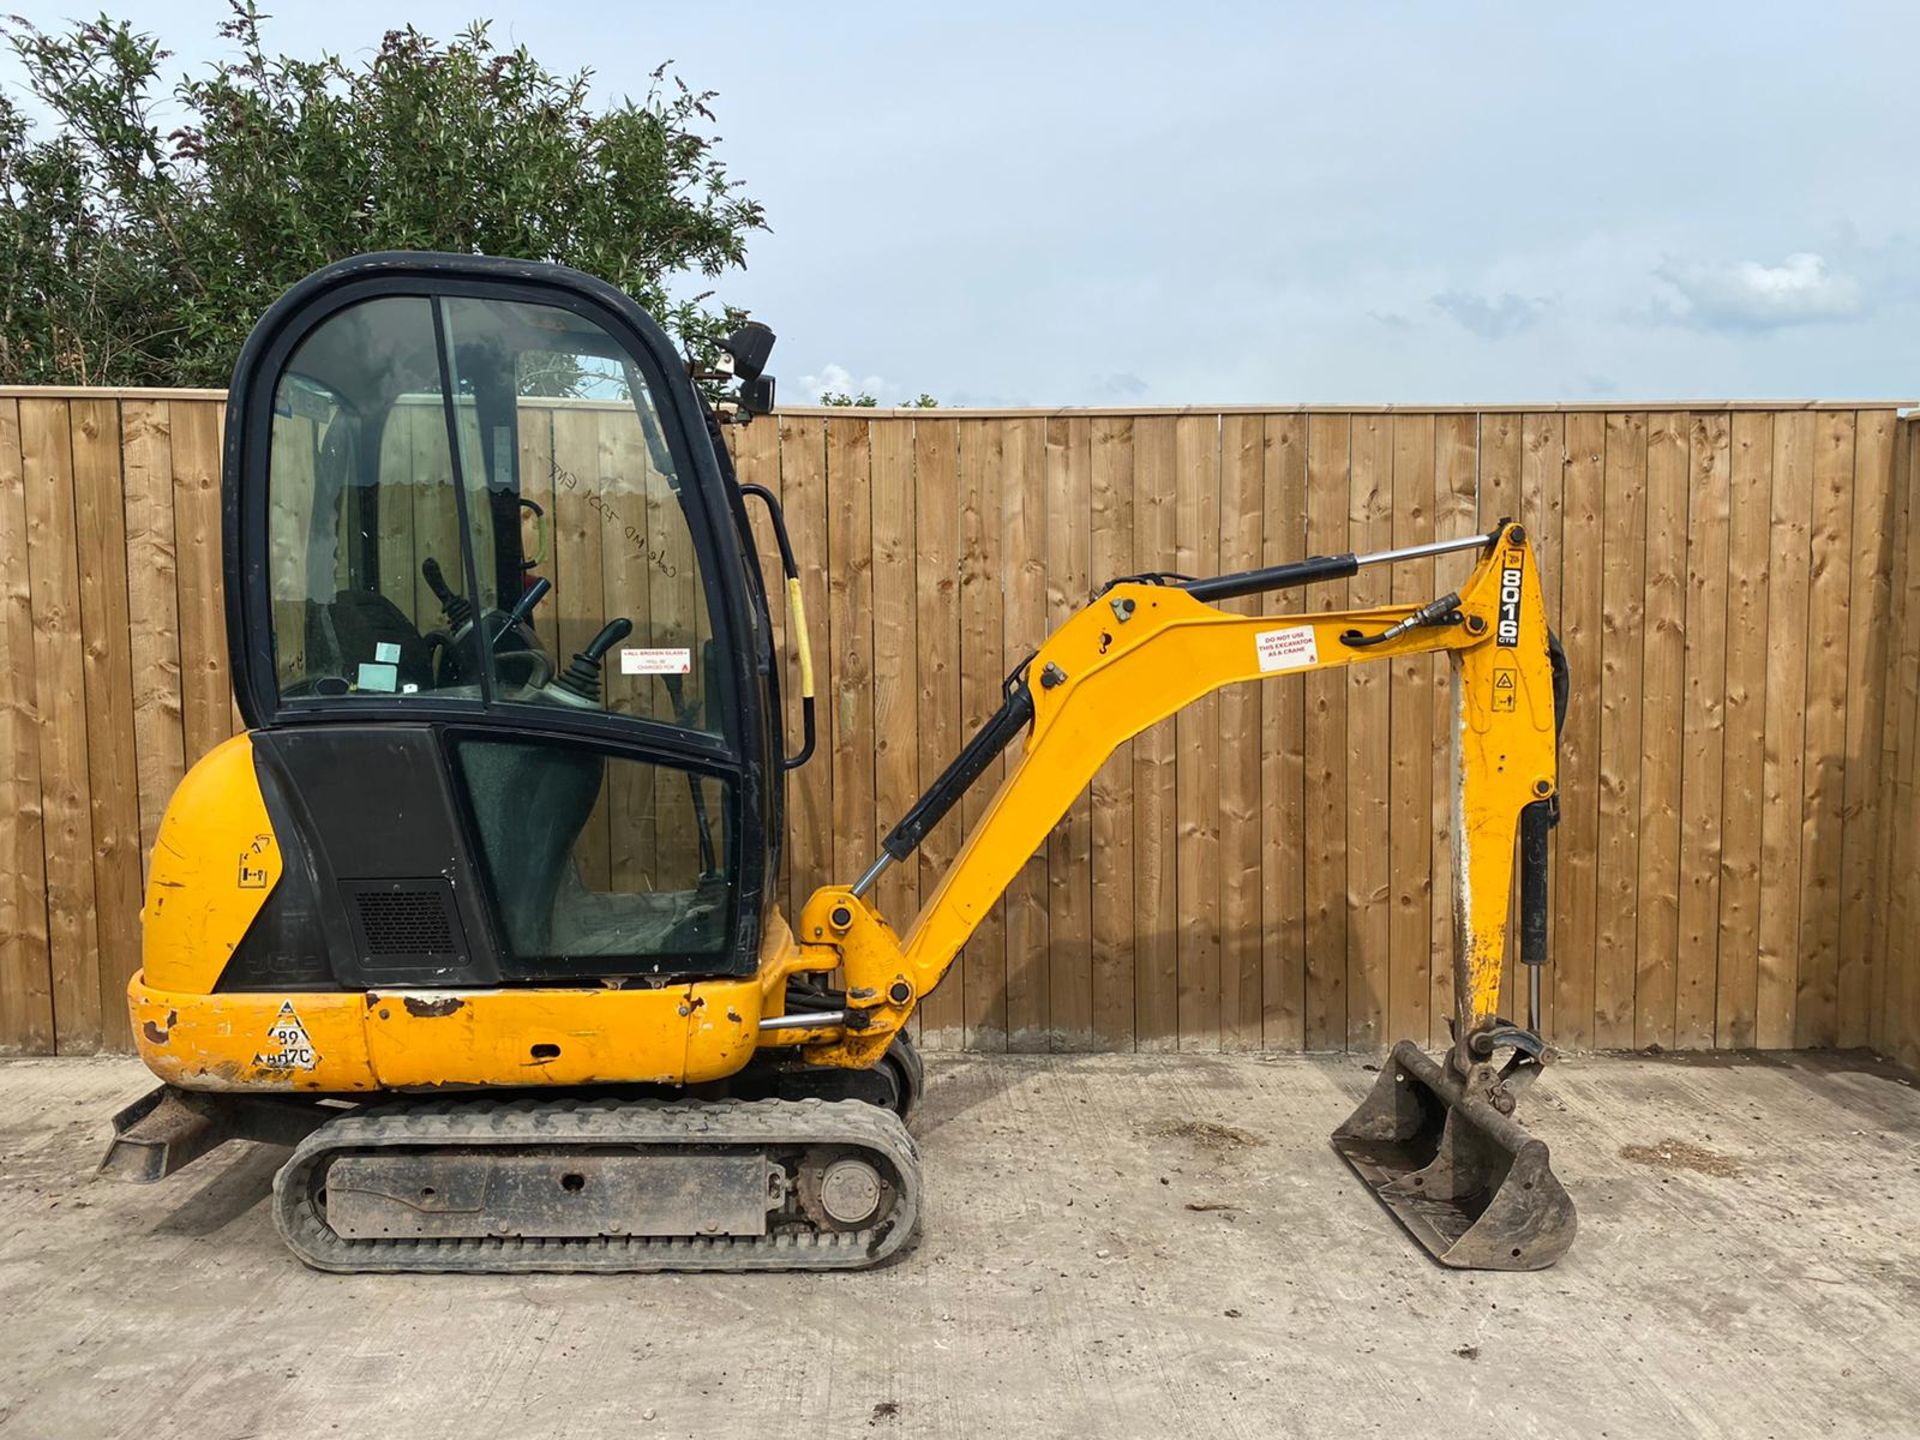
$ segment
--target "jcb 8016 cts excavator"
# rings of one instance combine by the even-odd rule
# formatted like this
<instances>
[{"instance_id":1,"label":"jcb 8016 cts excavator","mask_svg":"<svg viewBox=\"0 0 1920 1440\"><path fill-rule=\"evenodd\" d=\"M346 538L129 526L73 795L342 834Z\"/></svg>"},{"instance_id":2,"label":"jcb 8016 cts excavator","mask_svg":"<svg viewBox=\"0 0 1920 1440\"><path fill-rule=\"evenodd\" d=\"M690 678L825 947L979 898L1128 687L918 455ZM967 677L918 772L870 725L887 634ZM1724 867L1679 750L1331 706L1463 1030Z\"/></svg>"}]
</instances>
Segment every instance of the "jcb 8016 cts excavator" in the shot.
<instances>
[{"instance_id":1,"label":"jcb 8016 cts excavator","mask_svg":"<svg viewBox=\"0 0 1920 1440\"><path fill-rule=\"evenodd\" d=\"M785 835L784 778L814 747L812 679L796 560L774 495L736 480L717 425L771 410L765 327L736 332L717 371L694 376L650 317L615 288L563 267L471 256L381 253L324 268L275 303L244 345L229 395L223 478L224 569L232 676L247 729L195 764L169 805L152 856L131 1028L162 1086L117 1116L106 1172L155 1181L231 1137L292 1146L273 1188L277 1228L306 1263L335 1272L861 1268L896 1254L919 1225L920 1160L906 1125L923 1073L903 1026L1018 870L1117 745L1222 685L1441 650L1453 661L1454 1044L1439 1062L1404 1041L1334 1144L1416 1238L1449 1265L1537 1269L1571 1243L1574 1213L1538 1142L1512 1121L1513 1093L1543 1058L1537 1029L1500 1018L1499 993L1518 850L1520 954L1535 981L1545 956L1545 859L1565 687L1522 527L1384 554L1335 556L1205 579L1154 573L1113 580L1005 681L1002 705L895 827L864 876L814 892L790 926L773 897ZM1480 553L1470 580L1429 603L1281 619L1226 612L1211 603L1348 576L1360 567L1456 550ZM1018 759L920 913L899 933L867 898L883 866L906 858L1001 753L1024 734ZM760 505L777 540L798 654L803 746L787 754L778 646L749 516Z\"/></svg>"}]
</instances>

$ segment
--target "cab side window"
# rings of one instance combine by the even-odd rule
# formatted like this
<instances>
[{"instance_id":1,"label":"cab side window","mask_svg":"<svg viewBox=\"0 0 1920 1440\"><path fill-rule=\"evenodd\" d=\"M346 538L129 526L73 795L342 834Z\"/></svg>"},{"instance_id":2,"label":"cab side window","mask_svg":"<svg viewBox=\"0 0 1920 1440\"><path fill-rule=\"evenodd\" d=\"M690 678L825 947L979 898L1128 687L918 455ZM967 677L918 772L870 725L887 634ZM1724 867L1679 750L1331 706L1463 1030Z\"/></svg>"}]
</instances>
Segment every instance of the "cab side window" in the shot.
<instances>
[{"instance_id":1,"label":"cab side window","mask_svg":"<svg viewBox=\"0 0 1920 1440\"><path fill-rule=\"evenodd\" d=\"M513 415L480 414L480 424L461 427L464 465L485 469L493 501L474 510L520 528L519 538L475 536L476 554L497 564L500 592L515 595L542 578L552 587L529 621L560 672L611 625L624 631L604 655L599 702L611 712L710 733L721 731L711 694L711 633L703 578L678 472L650 385L621 345L590 320L549 306L451 297L444 308L456 392L512 391ZM539 700L523 690L504 694L507 700Z\"/></svg>"},{"instance_id":2,"label":"cab side window","mask_svg":"<svg viewBox=\"0 0 1920 1440\"><path fill-rule=\"evenodd\" d=\"M329 318L301 343L279 379L274 394L268 521L275 673L282 698L438 696L479 700L479 658L466 603L461 517L429 301L395 296L367 301ZM481 503L468 479L470 508Z\"/></svg>"}]
</instances>

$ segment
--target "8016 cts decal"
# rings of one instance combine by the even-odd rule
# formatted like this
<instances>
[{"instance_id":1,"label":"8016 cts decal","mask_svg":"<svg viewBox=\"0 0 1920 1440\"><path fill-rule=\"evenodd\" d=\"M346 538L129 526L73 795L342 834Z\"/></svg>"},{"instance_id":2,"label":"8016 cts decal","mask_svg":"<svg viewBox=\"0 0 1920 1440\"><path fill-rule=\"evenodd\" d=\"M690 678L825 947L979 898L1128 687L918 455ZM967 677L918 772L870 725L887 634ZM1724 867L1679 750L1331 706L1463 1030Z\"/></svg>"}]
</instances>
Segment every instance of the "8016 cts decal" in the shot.
<instances>
[{"instance_id":1,"label":"8016 cts decal","mask_svg":"<svg viewBox=\"0 0 1920 1440\"><path fill-rule=\"evenodd\" d=\"M1513 648L1518 645L1520 632L1520 614L1523 573L1523 562L1519 552L1509 552L1504 559L1501 574L1498 619L1496 637L1499 647Z\"/></svg>"}]
</instances>

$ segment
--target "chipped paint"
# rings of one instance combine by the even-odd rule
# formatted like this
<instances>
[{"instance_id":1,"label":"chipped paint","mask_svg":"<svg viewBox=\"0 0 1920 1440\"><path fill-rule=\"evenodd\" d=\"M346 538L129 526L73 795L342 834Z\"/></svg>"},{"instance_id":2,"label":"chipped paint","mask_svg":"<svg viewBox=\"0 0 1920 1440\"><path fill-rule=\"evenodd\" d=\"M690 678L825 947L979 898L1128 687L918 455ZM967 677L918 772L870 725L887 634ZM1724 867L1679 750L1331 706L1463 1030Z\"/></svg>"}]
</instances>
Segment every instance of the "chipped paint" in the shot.
<instances>
[{"instance_id":1,"label":"chipped paint","mask_svg":"<svg viewBox=\"0 0 1920 1440\"><path fill-rule=\"evenodd\" d=\"M443 1018L452 1015L464 1007L465 1001L457 995L432 996L403 996L403 1006L409 1014L418 1018Z\"/></svg>"}]
</instances>

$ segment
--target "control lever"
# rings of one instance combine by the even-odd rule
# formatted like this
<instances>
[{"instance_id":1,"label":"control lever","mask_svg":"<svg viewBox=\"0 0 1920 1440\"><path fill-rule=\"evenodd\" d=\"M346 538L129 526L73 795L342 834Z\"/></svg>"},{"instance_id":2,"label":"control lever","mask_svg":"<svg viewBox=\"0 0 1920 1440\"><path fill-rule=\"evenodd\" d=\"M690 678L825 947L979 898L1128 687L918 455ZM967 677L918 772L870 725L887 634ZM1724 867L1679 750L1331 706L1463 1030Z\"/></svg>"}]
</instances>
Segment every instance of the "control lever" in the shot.
<instances>
[{"instance_id":1,"label":"control lever","mask_svg":"<svg viewBox=\"0 0 1920 1440\"><path fill-rule=\"evenodd\" d=\"M450 629L456 631L471 619L472 609L470 601L466 597L455 594L449 586L436 559L428 556L422 563L421 572L424 579L440 604Z\"/></svg>"},{"instance_id":2,"label":"control lever","mask_svg":"<svg viewBox=\"0 0 1920 1440\"><path fill-rule=\"evenodd\" d=\"M596 703L600 700L602 663L607 652L630 634L633 627L630 619L622 617L611 621L572 659L565 673L553 682L557 687L585 701Z\"/></svg>"},{"instance_id":3,"label":"control lever","mask_svg":"<svg viewBox=\"0 0 1920 1440\"><path fill-rule=\"evenodd\" d=\"M520 600L507 615L503 624L493 639L493 646L497 650L501 639L524 623L535 608L552 588L550 580L540 576L528 587Z\"/></svg>"}]
</instances>

